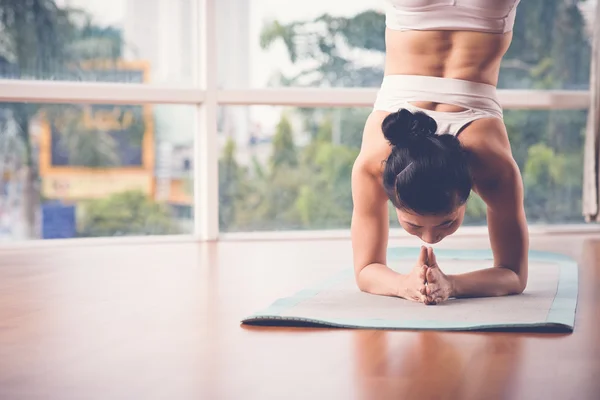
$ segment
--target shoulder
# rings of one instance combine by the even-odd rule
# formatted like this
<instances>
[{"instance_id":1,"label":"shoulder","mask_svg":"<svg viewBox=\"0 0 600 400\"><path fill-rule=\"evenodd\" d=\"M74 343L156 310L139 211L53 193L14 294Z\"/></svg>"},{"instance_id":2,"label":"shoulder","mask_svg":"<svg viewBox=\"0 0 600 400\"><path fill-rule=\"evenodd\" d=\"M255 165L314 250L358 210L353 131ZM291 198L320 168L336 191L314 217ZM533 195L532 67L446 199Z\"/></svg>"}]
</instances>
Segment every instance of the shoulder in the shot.
<instances>
[{"instance_id":1,"label":"shoulder","mask_svg":"<svg viewBox=\"0 0 600 400\"><path fill-rule=\"evenodd\" d=\"M518 166L513 156L508 136L503 122L498 119L483 119L474 122L462 132L459 137L464 147L469 152L471 173L473 177L474 188L488 205L492 206L496 203L506 203L507 197L519 202L522 195L522 177Z\"/></svg>"},{"instance_id":2,"label":"shoulder","mask_svg":"<svg viewBox=\"0 0 600 400\"><path fill-rule=\"evenodd\" d=\"M382 203L386 201L387 197L382 185L382 173L387 159L391 152L391 147L384 137L381 128L381 124L383 120L389 113L374 111L370 115L365 124L360 151L354 163L352 171L352 189L356 204L362 204L364 200L369 199L366 203Z\"/></svg>"},{"instance_id":3,"label":"shoulder","mask_svg":"<svg viewBox=\"0 0 600 400\"><path fill-rule=\"evenodd\" d=\"M369 116L366 122L362 138L361 148L355 164L356 167L375 177L379 177L383 169L384 163L391 153L391 147L385 138L382 131L382 122L389 113L380 111L373 111Z\"/></svg>"}]
</instances>

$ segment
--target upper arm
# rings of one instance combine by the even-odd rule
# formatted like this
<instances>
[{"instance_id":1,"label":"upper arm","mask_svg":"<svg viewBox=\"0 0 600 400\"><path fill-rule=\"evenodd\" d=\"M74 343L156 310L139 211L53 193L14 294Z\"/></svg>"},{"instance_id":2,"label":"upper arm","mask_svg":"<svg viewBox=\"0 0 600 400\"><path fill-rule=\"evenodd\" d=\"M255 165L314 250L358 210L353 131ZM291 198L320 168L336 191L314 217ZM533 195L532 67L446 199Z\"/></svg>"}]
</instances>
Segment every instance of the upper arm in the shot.
<instances>
[{"instance_id":1,"label":"upper arm","mask_svg":"<svg viewBox=\"0 0 600 400\"><path fill-rule=\"evenodd\" d=\"M477 158L474 176L474 188L487 205L487 220L488 228L495 266L512 269L518 276L524 290L527 280L529 238L524 203L524 192L521 174L518 167L509 149L501 146L490 146L483 149Z\"/></svg>"},{"instance_id":2,"label":"upper arm","mask_svg":"<svg viewBox=\"0 0 600 400\"><path fill-rule=\"evenodd\" d=\"M375 263L386 264L386 256L389 228L387 197L377 177L371 173L367 161L360 154L353 167L352 174L352 187L353 209L351 228L354 266L356 276L367 265Z\"/></svg>"}]
</instances>

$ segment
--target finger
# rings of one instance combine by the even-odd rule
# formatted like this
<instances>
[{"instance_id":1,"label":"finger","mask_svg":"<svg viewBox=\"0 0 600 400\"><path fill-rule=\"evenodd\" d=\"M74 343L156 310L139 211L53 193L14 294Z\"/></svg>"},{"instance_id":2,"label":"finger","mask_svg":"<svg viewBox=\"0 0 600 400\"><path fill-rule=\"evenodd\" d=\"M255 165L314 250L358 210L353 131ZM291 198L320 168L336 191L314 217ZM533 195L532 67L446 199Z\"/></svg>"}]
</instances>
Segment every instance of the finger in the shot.
<instances>
[{"instance_id":1,"label":"finger","mask_svg":"<svg viewBox=\"0 0 600 400\"><path fill-rule=\"evenodd\" d=\"M418 260L419 264L427 264L427 249L425 246L421 246L421 250L420 251Z\"/></svg>"},{"instance_id":2,"label":"finger","mask_svg":"<svg viewBox=\"0 0 600 400\"><path fill-rule=\"evenodd\" d=\"M442 303L444 300L444 298L438 294L435 294L434 292L434 294L426 296L427 297L426 304L431 305L436 305Z\"/></svg>"},{"instance_id":3,"label":"finger","mask_svg":"<svg viewBox=\"0 0 600 400\"><path fill-rule=\"evenodd\" d=\"M427 267L428 266L424 265L420 267L419 275L419 279L424 283L426 282L426 279Z\"/></svg>"},{"instance_id":4,"label":"finger","mask_svg":"<svg viewBox=\"0 0 600 400\"><path fill-rule=\"evenodd\" d=\"M435 283L437 282L437 277L435 273L434 274L434 269L428 267L426 277L428 284Z\"/></svg>"},{"instance_id":5,"label":"finger","mask_svg":"<svg viewBox=\"0 0 600 400\"><path fill-rule=\"evenodd\" d=\"M436 297L440 291L441 289L442 288L436 285L428 285L426 289L426 294L430 297Z\"/></svg>"},{"instance_id":6,"label":"finger","mask_svg":"<svg viewBox=\"0 0 600 400\"><path fill-rule=\"evenodd\" d=\"M435 255L432 247L429 247L428 250L427 254L428 260L428 264L430 267L434 267L437 266L437 263Z\"/></svg>"},{"instance_id":7,"label":"finger","mask_svg":"<svg viewBox=\"0 0 600 400\"><path fill-rule=\"evenodd\" d=\"M419 302L424 302L425 296L418 292L417 292L412 296L412 300Z\"/></svg>"}]
</instances>

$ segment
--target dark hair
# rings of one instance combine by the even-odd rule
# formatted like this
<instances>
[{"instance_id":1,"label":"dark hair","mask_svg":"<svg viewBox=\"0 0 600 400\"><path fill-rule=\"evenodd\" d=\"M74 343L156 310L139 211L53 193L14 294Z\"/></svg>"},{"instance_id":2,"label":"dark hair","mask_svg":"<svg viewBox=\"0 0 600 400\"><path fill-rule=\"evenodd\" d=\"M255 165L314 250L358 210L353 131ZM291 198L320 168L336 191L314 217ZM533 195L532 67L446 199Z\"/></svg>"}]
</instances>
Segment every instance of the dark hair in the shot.
<instances>
[{"instance_id":1,"label":"dark hair","mask_svg":"<svg viewBox=\"0 0 600 400\"><path fill-rule=\"evenodd\" d=\"M472 187L472 182L468 162L468 155L456 136L449 134L437 134L437 124L434 119L422 112L412 113L404 108L387 116L382 123L383 134L392 146L392 151L385 163L383 178L383 184L388 197L396 208L424 215L434 215L447 214L467 201Z\"/></svg>"}]
</instances>

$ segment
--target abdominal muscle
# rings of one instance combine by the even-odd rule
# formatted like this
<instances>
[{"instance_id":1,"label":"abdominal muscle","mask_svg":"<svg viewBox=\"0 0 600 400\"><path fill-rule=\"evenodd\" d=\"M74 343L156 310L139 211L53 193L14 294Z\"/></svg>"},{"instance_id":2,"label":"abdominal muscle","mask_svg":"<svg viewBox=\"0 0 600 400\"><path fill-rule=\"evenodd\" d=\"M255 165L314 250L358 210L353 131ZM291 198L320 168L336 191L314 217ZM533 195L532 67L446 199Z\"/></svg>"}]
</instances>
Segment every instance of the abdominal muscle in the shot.
<instances>
[{"instance_id":1,"label":"abdominal muscle","mask_svg":"<svg viewBox=\"0 0 600 400\"><path fill-rule=\"evenodd\" d=\"M459 79L497 86L500 65L502 58L509 48L513 33L497 34L467 31L397 31L386 28L386 50L385 75L421 75ZM460 107L451 105L428 102L413 102L415 106L431 110L452 112L464 110Z\"/></svg>"}]
</instances>

